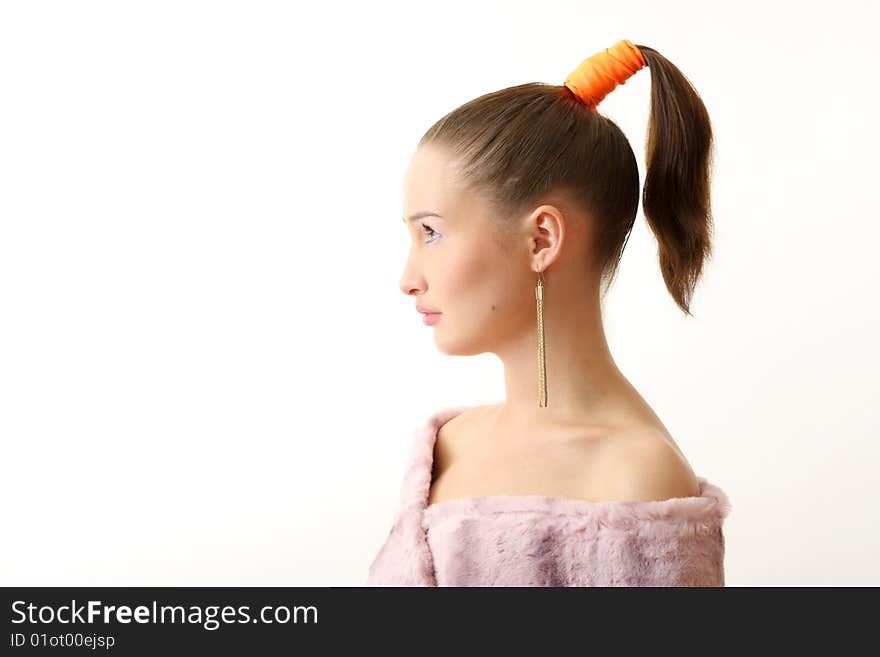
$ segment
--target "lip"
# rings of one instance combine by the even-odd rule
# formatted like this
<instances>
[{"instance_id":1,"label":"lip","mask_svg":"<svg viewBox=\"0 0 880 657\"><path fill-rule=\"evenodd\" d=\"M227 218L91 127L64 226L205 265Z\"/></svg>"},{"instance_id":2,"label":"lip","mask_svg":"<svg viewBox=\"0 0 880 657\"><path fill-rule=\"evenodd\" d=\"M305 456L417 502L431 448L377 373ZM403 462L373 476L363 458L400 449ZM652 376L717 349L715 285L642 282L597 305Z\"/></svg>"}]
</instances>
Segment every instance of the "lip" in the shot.
<instances>
[{"instance_id":1,"label":"lip","mask_svg":"<svg viewBox=\"0 0 880 657\"><path fill-rule=\"evenodd\" d=\"M440 314L439 311L434 311L433 309L419 305L417 303L416 308L417 312L425 314Z\"/></svg>"},{"instance_id":2,"label":"lip","mask_svg":"<svg viewBox=\"0 0 880 657\"><path fill-rule=\"evenodd\" d=\"M442 313L423 313L423 323L427 325L432 325L438 321L439 321L440 317Z\"/></svg>"}]
</instances>

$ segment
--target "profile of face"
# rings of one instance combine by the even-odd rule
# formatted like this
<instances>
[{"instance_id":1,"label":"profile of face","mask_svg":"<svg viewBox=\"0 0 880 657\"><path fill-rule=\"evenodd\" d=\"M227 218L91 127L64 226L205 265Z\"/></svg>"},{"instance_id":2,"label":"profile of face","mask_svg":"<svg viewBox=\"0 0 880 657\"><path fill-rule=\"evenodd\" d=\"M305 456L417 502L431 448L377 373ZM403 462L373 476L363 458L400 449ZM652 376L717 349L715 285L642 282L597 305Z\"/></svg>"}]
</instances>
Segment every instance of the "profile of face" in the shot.
<instances>
[{"instance_id":1,"label":"profile of face","mask_svg":"<svg viewBox=\"0 0 880 657\"><path fill-rule=\"evenodd\" d=\"M470 355L497 351L534 324L534 288L537 275L531 268L529 241L527 232L504 235L492 222L486 204L459 184L454 162L447 152L435 146L420 146L415 153L404 176L403 203L404 217L419 216L406 224L412 241L400 283L401 292L413 297L413 322L422 322L422 315L415 312L416 305L440 313L433 324L424 328L434 332L435 343L440 351L452 355Z\"/></svg>"}]
</instances>

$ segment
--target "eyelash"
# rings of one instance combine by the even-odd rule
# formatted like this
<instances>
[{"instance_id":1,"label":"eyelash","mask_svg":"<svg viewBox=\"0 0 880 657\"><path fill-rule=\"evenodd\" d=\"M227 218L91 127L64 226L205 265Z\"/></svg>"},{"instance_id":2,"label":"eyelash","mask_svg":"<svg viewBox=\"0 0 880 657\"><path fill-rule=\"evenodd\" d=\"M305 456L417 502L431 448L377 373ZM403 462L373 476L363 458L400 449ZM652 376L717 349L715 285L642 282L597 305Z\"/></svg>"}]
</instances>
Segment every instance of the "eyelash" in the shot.
<instances>
[{"instance_id":1,"label":"eyelash","mask_svg":"<svg viewBox=\"0 0 880 657\"><path fill-rule=\"evenodd\" d=\"M431 242L435 240L436 238L437 232L432 228L426 224L422 223L421 226L427 229L435 236L430 239L426 240L427 242Z\"/></svg>"}]
</instances>

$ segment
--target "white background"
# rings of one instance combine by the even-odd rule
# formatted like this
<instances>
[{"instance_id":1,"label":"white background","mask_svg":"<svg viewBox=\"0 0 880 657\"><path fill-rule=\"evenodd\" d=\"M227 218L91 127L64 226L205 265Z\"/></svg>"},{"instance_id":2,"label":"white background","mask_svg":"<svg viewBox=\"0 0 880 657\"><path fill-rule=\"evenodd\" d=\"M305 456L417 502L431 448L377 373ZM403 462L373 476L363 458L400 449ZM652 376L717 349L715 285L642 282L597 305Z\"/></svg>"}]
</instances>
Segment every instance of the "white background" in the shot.
<instances>
[{"instance_id":1,"label":"white background","mask_svg":"<svg viewBox=\"0 0 880 657\"><path fill-rule=\"evenodd\" d=\"M444 113L483 93L532 80L560 84L582 59L625 38L658 49L692 81L709 109L716 137L713 195L716 249L693 299L694 318L685 318L666 291L641 209L605 310L608 338L616 361L669 428L696 472L727 491L733 506L725 526L727 585L880 584L877 476L878 260L876 47L878 2L715 4L675 2L461 2L425 3L157 2L5 2L0 12L0 585L359 585L389 530L413 428L431 412L447 405L493 403L504 397L501 364L492 354L460 359L443 355L397 285L410 239L402 223L402 177L418 137ZM643 174L651 73L646 68L606 98L600 109L629 135Z\"/></svg>"}]
</instances>

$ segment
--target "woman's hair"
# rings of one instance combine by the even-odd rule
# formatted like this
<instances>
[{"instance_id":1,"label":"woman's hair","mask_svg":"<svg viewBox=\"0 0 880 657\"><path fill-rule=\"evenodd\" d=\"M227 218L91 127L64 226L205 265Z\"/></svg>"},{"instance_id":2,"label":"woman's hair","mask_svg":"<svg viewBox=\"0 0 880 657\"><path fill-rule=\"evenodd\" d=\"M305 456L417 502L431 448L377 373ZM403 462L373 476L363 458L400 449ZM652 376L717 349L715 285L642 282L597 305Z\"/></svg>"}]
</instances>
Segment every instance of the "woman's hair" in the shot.
<instances>
[{"instance_id":1,"label":"woman's hair","mask_svg":"<svg viewBox=\"0 0 880 657\"><path fill-rule=\"evenodd\" d=\"M639 175L635 155L623 131L611 120L585 105L566 87L536 82L518 85L480 96L448 113L425 132L418 145L437 145L451 152L458 166L462 184L489 205L494 223L502 230L548 192L563 192L595 218L594 253L604 294L613 282L639 207ZM647 171L642 200L645 217L658 242L659 265L667 288L678 306L689 316L691 298L705 259L711 256L710 162L713 137L709 115L696 90L678 68L653 49L638 45L651 73L651 99L646 148Z\"/></svg>"}]
</instances>

